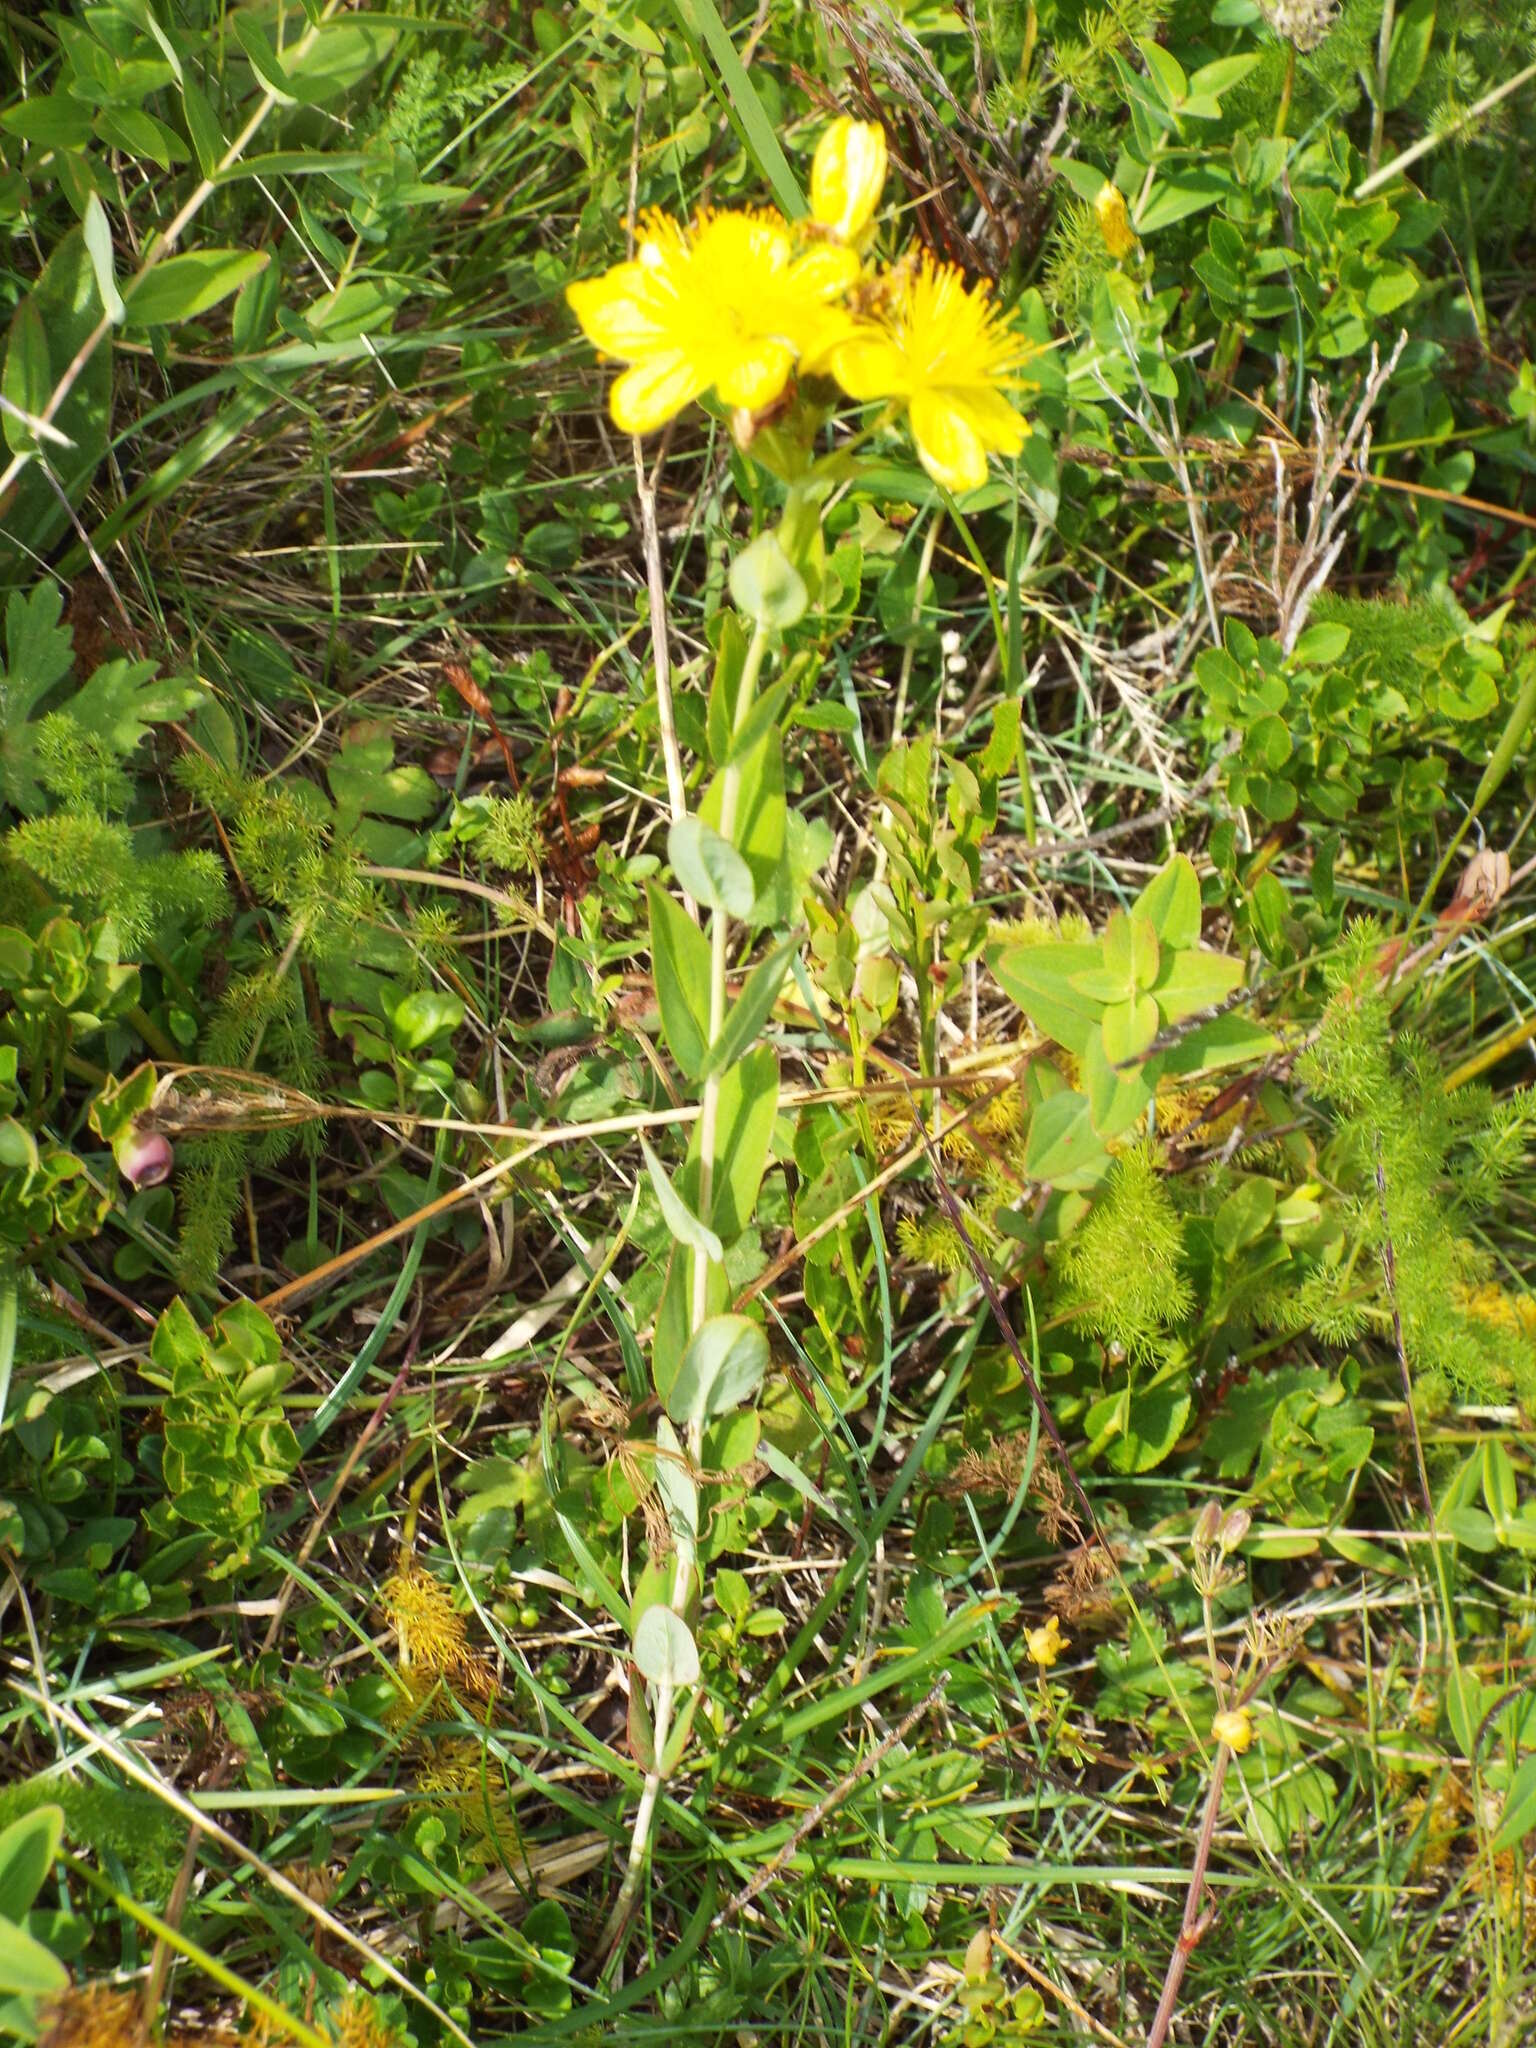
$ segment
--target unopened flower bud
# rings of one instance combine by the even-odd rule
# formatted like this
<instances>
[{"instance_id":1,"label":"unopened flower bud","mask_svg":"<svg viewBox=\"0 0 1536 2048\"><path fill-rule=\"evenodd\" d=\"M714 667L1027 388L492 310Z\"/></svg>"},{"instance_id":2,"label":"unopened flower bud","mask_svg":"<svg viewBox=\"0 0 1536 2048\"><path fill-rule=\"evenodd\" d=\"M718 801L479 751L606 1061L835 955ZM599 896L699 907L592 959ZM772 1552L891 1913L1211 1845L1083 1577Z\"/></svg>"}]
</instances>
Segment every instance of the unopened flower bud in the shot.
<instances>
[{"instance_id":1,"label":"unopened flower bud","mask_svg":"<svg viewBox=\"0 0 1536 2048\"><path fill-rule=\"evenodd\" d=\"M1211 1726L1211 1733L1218 1742L1223 1743L1237 1755L1245 1753L1251 1745L1254 1731L1250 1714L1246 1707L1219 1713L1214 1717Z\"/></svg>"},{"instance_id":2,"label":"unopened flower bud","mask_svg":"<svg viewBox=\"0 0 1536 2048\"><path fill-rule=\"evenodd\" d=\"M1219 1503L1215 1499L1208 1501L1196 1523L1193 1535L1193 1542L1197 1547L1209 1549L1217 1543L1223 1513Z\"/></svg>"},{"instance_id":3,"label":"unopened flower bud","mask_svg":"<svg viewBox=\"0 0 1536 2048\"><path fill-rule=\"evenodd\" d=\"M1219 1547L1224 1555L1228 1555L1239 1547L1245 1539L1251 1526L1251 1516L1246 1509L1236 1508L1228 1512L1222 1521L1218 1537Z\"/></svg>"},{"instance_id":4,"label":"unopened flower bud","mask_svg":"<svg viewBox=\"0 0 1536 2048\"><path fill-rule=\"evenodd\" d=\"M814 156L811 180L811 210L814 221L841 242L852 243L871 222L879 203L887 171L887 145L882 127L841 115L822 134Z\"/></svg>"},{"instance_id":5,"label":"unopened flower bud","mask_svg":"<svg viewBox=\"0 0 1536 2048\"><path fill-rule=\"evenodd\" d=\"M1124 196L1112 182L1106 181L1095 198L1094 209L1105 244L1111 256L1118 261L1131 254L1135 246L1135 235L1131 226Z\"/></svg>"},{"instance_id":6,"label":"unopened flower bud","mask_svg":"<svg viewBox=\"0 0 1536 2048\"><path fill-rule=\"evenodd\" d=\"M117 1164L124 1177L135 1189L158 1186L169 1179L174 1165L174 1151L168 1139L158 1132L141 1132L131 1129L114 1147Z\"/></svg>"}]
</instances>

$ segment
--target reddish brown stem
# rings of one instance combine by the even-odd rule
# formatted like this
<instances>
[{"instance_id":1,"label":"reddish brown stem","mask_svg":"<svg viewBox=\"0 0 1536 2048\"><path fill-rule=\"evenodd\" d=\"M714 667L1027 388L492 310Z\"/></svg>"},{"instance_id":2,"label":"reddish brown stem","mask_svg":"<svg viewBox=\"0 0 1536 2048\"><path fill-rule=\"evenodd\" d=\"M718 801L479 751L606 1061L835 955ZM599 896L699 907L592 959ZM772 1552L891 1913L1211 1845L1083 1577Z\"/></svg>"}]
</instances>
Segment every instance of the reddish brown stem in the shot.
<instances>
[{"instance_id":1,"label":"reddish brown stem","mask_svg":"<svg viewBox=\"0 0 1536 2048\"><path fill-rule=\"evenodd\" d=\"M1203 1908L1206 1875L1228 1767L1233 1752L1226 1743L1218 1744L1187 1895L1182 1927L1169 1962L1160 2001L1147 2039L1146 2048L1164 2048L1189 1960L1214 1919L1214 1908Z\"/></svg>"}]
</instances>

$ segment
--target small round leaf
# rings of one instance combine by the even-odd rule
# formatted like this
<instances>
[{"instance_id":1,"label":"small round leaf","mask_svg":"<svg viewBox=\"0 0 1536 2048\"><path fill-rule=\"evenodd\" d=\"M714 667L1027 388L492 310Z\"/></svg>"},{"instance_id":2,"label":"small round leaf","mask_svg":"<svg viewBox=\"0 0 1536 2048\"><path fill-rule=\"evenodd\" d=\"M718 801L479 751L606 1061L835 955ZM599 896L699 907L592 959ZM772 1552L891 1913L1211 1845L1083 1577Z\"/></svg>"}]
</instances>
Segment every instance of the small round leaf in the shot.
<instances>
[{"instance_id":1,"label":"small round leaf","mask_svg":"<svg viewBox=\"0 0 1536 2048\"><path fill-rule=\"evenodd\" d=\"M695 1333L684 1353L666 1403L671 1416L678 1425L698 1424L746 1403L761 1385L768 1361L768 1342L759 1326L741 1315L723 1314L709 1318Z\"/></svg>"},{"instance_id":2,"label":"small round leaf","mask_svg":"<svg viewBox=\"0 0 1536 2048\"><path fill-rule=\"evenodd\" d=\"M740 610L759 624L784 630L801 620L809 603L807 587L774 532L763 534L739 555L731 566L729 581L732 599Z\"/></svg>"},{"instance_id":3,"label":"small round leaf","mask_svg":"<svg viewBox=\"0 0 1536 2048\"><path fill-rule=\"evenodd\" d=\"M668 835L668 856L683 890L706 907L741 919L750 915L756 895L750 867L729 841L699 817L690 813L673 824Z\"/></svg>"},{"instance_id":4,"label":"small round leaf","mask_svg":"<svg viewBox=\"0 0 1536 2048\"><path fill-rule=\"evenodd\" d=\"M667 1606L658 1604L647 1609L636 1627L633 1640L633 1660L643 1676L653 1685L669 1684L676 1689L697 1683L700 1672L699 1656L693 1636L683 1619Z\"/></svg>"}]
</instances>

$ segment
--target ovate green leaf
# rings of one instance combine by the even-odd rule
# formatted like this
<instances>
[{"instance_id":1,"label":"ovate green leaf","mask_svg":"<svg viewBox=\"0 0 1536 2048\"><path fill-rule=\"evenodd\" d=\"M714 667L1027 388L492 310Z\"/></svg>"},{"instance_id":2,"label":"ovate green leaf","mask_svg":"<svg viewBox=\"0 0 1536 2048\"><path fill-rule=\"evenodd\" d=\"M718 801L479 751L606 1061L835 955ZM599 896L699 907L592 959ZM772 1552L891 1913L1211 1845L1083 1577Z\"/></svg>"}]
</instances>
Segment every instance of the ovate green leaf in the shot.
<instances>
[{"instance_id":1,"label":"ovate green leaf","mask_svg":"<svg viewBox=\"0 0 1536 2048\"><path fill-rule=\"evenodd\" d=\"M772 1010L799 942L792 938L778 947L754 968L727 1015L719 1037L710 1047L705 1062L705 1075L723 1072L740 1060L755 1041Z\"/></svg>"},{"instance_id":2,"label":"ovate green leaf","mask_svg":"<svg viewBox=\"0 0 1536 2048\"><path fill-rule=\"evenodd\" d=\"M755 895L752 874L745 861L727 839L697 815L687 814L673 823L668 834L668 854L680 884L689 896L709 909L743 919L750 913Z\"/></svg>"},{"instance_id":3,"label":"ovate green leaf","mask_svg":"<svg viewBox=\"0 0 1536 2048\"><path fill-rule=\"evenodd\" d=\"M703 934L666 890L653 882L647 884L653 974L666 1044L681 1073L691 1081L701 1080L707 1051L710 1002L710 947Z\"/></svg>"},{"instance_id":4,"label":"ovate green leaf","mask_svg":"<svg viewBox=\"0 0 1536 2048\"><path fill-rule=\"evenodd\" d=\"M1144 888L1134 907L1136 912L1148 920L1157 939L1167 948L1186 949L1198 944L1201 928L1201 894L1198 878L1190 859L1181 854L1170 860ZM1209 659L1226 660L1226 656L1213 649Z\"/></svg>"},{"instance_id":5,"label":"ovate green leaf","mask_svg":"<svg viewBox=\"0 0 1536 2048\"><path fill-rule=\"evenodd\" d=\"M1393 26L1383 105L1388 112L1401 107L1413 93L1422 75L1433 37L1436 13L1436 0L1409 0L1409 4L1398 13Z\"/></svg>"},{"instance_id":6,"label":"ovate green leaf","mask_svg":"<svg viewBox=\"0 0 1536 2048\"><path fill-rule=\"evenodd\" d=\"M1006 994L1015 1002L1036 1029L1076 1054L1082 1055L1101 1018L1103 1005L1073 988L1073 976L1102 968L1102 953L1098 943L1051 942L1045 944L1007 948L993 958L993 972Z\"/></svg>"},{"instance_id":7,"label":"ovate green leaf","mask_svg":"<svg viewBox=\"0 0 1536 2048\"><path fill-rule=\"evenodd\" d=\"M1165 1020L1172 1022L1225 1000L1243 981L1245 969L1242 961L1203 948L1179 953L1168 959L1152 991Z\"/></svg>"},{"instance_id":8,"label":"ovate green leaf","mask_svg":"<svg viewBox=\"0 0 1536 2048\"><path fill-rule=\"evenodd\" d=\"M728 1066L721 1076L716 1114L715 1163L709 1216L705 1220L728 1248L751 1223L769 1154L779 1095L778 1059L770 1046L759 1046ZM696 1122L689 1157L690 1185L696 1186L701 1126Z\"/></svg>"},{"instance_id":9,"label":"ovate green leaf","mask_svg":"<svg viewBox=\"0 0 1536 2048\"><path fill-rule=\"evenodd\" d=\"M61 1808L49 1803L27 1814L0 1832L0 1919L20 1920L33 1904L46 1879L62 1839L64 1816Z\"/></svg>"},{"instance_id":10,"label":"ovate green leaf","mask_svg":"<svg viewBox=\"0 0 1536 2048\"><path fill-rule=\"evenodd\" d=\"M669 1607L659 1603L646 1609L636 1628L633 1643L634 1662L647 1681L654 1685L666 1684L675 1689L694 1684L699 1677L700 1667L697 1647L685 1621Z\"/></svg>"},{"instance_id":11,"label":"ovate green leaf","mask_svg":"<svg viewBox=\"0 0 1536 2048\"><path fill-rule=\"evenodd\" d=\"M690 1339L668 1397L667 1408L678 1427L701 1423L714 1415L722 1414L749 1401L762 1383L768 1360L768 1343L760 1327L745 1317L732 1313L710 1317Z\"/></svg>"},{"instance_id":12,"label":"ovate green leaf","mask_svg":"<svg viewBox=\"0 0 1536 2048\"><path fill-rule=\"evenodd\" d=\"M48 1995L65 1989L69 1982L68 1973L50 1950L20 1926L0 1919L0 1996L27 1996Z\"/></svg>"},{"instance_id":13,"label":"ovate green leaf","mask_svg":"<svg viewBox=\"0 0 1536 2048\"><path fill-rule=\"evenodd\" d=\"M210 249L168 257L131 285L125 301L127 322L132 328L175 323L204 313L235 292L270 261L268 252L264 250Z\"/></svg>"},{"instance_id":14,"label":"ovate green leaf","mask_svg":"<svg viewBox=\"0 0 1536 2048\"><path fill-rule=\"evenodd\" d=\"M723 1260L723 1249L719 1236L696 1217L673 1187L662 1163L643 1136L640 1141L647 1169L667 1226L675 1240L719 1265Z\"/></svg>"}]
</instances>

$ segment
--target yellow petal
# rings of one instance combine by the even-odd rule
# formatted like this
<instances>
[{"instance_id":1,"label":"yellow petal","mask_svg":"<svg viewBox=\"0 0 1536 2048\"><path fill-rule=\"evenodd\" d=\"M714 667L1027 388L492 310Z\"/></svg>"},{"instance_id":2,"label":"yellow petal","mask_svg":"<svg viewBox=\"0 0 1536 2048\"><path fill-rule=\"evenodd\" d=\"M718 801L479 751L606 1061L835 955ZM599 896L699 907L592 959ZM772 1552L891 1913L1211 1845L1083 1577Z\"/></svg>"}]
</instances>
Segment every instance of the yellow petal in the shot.
<instances>
[{"instance_id":1,"label":"yellow petal","mask_svg":"<svg viewBox=\"0 0 1536 2048\"><path fill-rule=\"evenodd\" d=\"M858 256L853 250L829 243L821 243L802 254L792 263L785 279L786 290L814 299L823 300L840 296L858 279L861 267Z\"/></svg>"},{"instance_id":2,"label":"yellow petal","mask_svg":"<svg viewBox=\"0 0 1536 2048\"><path fill-rule=\"evenodd\" d=\"M865 327L836 345L830 352L830 366L835 377L849 396L857 400L904 395L908 386L908 369L903 355L879 329Z\"/></svg>"},{"instance_id":3,"label":"yellow petal","mask_svg":"<svg viewBox=\"0 0 1536 2048\"><path fill-rule=\"evenodd\" d=\"M1095 198L1094 209L1105 244L1111 256L1119 260L1130 254L1135 248L1135 236L1130 224L1125 198L1111 181L1106 181Z\"/></svg>"},{"instance_id":4,"label":"yellow petal","mask_svg":"<svg viewBox=\"0 0 1536 2048\"><path fill-rule=\"evenodd\" d=\"M728 280L781 273L789 267L791 252L789 233L783 218L769 209L708 211L700 214L694 230L692 255L702 274L720 274Z\"/></svg>"},{"instance_id":5,"label":"yellow petal","mask_svg":"<svg viewBox=\"0 0 1536 2048\"><path fill-rule=\"evenodd\" d=\"M610 394L610 412L622 432L645 435L664 424L707 388L708 379L689 358L675 351L647 358L616 379Z\"/></svg>"},{"instance_id":6,"label":"yellow petal","mask_svg":"<svg viewBox=\"0 0 1536 2048\"><path fill-rule=\"evenodd\" d=\"M803 375L832 375L831 355L843 342L857 338L861 330L852 316L838 305L818 307L814 316L806 320L799 337L800 368Z\"/></svg>"},{"instance_id":7,"label":"yellow petal","mask_svg":"<svg viewBox=\"0 0 1536 2048\"><path fill-rule=\"evenodd\" d=\"M878 206L887 170L887 148L883 130L878 124L859 122L843 115L833 122L820 138L813 162L811 185L811 207L813 219L845 243L854 240L870 222Z\"/></svg>"},{"instance_id":8,"label":"yellow petal","mask_svg":"<svg viewBox=\"0 0 1536 2048\"><path fill-rule=\"evenodd\" d=\"M777 341L762 339L732 358L716 378L716 391L725 404L755 412L763 411L781 395L787 382L793 358L789 349Z\"/></svg>"},{"instance_id":9,"label":"yellow petal","mask_svg":"<svg viewBox=\"0 0 1536 2048\"><path fill-rule=\"evenodd\" d=\"M660 331L651 303L645 271L639 263L627 263L616 266L598 278L568 284L565 294L586 338L604 353L623 360L632 360L650 352Z\"/></svg>"},{"instance_id":10,"label":"yellow petal","mask_svg":"<svg viewBox=\"0 0 1536 2048\"><path fill-rule=\"evenodd\" d=\"M968 387L947 393L950 402L965 413L988 450L1007 455L1017 455L1030 432L1029 423L998 389L982 386Z\"/></svg>"},{"instance_id":11,"label":"yellow petal","mask_svg":"<svg viewBox=\"0 0 1536 2048\"><path fill-rule=\"evenodd\" d=\"M987 481L987 457L985 444L967 408L954 402L948 394L923 390L913 396L908 414L911 431L922 465L933 479L955 493L978 488Z\"/></svg>"}]
</instances>

